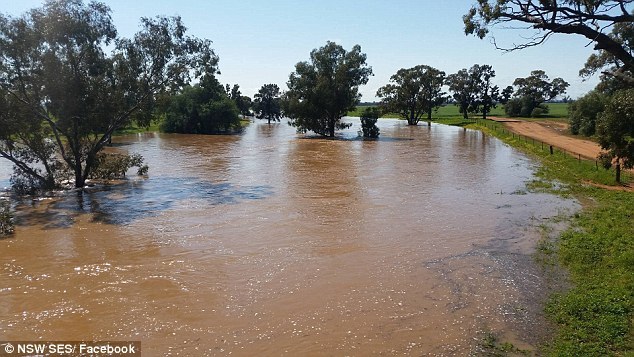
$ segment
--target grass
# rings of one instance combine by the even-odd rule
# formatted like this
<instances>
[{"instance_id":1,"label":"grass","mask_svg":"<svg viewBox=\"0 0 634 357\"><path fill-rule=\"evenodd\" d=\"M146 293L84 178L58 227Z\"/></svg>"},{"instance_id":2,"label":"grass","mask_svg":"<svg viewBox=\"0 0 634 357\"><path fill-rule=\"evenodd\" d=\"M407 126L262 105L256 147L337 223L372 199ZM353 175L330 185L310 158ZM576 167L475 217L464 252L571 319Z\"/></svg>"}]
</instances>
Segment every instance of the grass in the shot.
<instances>
[{"instance_id":1,"label":"grass","mask_svg":"<svg viewBox=\"0 0 634 357\"><path fill-rule=\"evenodd\" d=\"M547 103L549 110L549 114L538 118L521 118L528 120L543 120L545 119L558 121L563 120L567 120L568 116L568 105L565 103ZM440 107L437 111L432 113L432 119L435 121L450 119L455 119L463 117L456 105L451 104ZM499 105L491 111L490 116L506 116L503 106ZM358 106L355 110L348 113L348 116L361 116L364 109L369 106ZM399 114L395 113L389 113L382 116L385 118L400 118ZM482 115L469 114L469 118L474 119Z\"/></svg>"},{"instance_id":2,"label":"grass","mask_svg":"<svg viewBox=\"0 0 634 357\"><path fill-rule=\"evenodd\" d=\"M129 126L115 131L113 135L115 136L122 135L127 135L140 133L147 132L156 132L160 131L159 125L160 125L157 121L153 121L150 125L149 127L142 127L135 124L133 124Z\"/></svg>"},{"instance_id":3,"label":"grass","mask_svg":"<svg viewBox=\"0 0 634 357\"><path fill-rule=\"evenodd\" d=\"M579 161L563 153L553 155L539 146L501 130L501 124L482 121L471 126L494 135L540 160L542 164L537 173L538 179L529 186L536 190L544 190L574 197L585 204L583 210L571 218L570 228L555 241L540 244L555 255L556 261L568 271L572 288L567 291L553 295L546 307L546 313L558 327L544 351L547 355L558 356L634 356L634 193L601 189L583 183L589 181L605 184L614 184L614 171L597 168L593 162ZM628 174L627 181L632 182L632 176Z\"/></svg>"}]
</instances>

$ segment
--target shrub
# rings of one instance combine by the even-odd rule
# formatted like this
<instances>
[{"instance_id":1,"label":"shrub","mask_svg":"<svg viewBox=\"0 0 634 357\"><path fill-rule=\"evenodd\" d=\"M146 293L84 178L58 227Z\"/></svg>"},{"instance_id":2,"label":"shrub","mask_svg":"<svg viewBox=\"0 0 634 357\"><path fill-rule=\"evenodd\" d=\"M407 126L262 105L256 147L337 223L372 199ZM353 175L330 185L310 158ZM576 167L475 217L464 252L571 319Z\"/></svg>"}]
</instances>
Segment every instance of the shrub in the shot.
<instances>
[{"instance_id":1,"label":"shrub","mask_svg":"<svg viewBox=\"0 0 634 357\"><path fill-rule=\"evenodd\" d=\"M128 170L133 167L138 167L137 174L140 175L146 175L149 169L147 165L143 165L144 158L138 154L129 155L121 154L115 154L101 153L97 155L97 163L91 175L92 178L101 179L115 179L124 178Z\"/></svg>"},{"instance_id":2,"label":"shrub","mask_svg":"<svg viewBox=\"0 0 634 357\"><path fill-rule=\"evenodd\" d=\"M581 134L585 136L593 136L596 132L596 122L598 117L604 110L606 105L609 100L609 96L597 91L592 91L577 100L569 104L569 109L570 129L572 134L576 135Z\"/></svg>"},{"instance_id":3,"label":"shrub","mask_svg":"<svg viewBox=\"0 0 634 357\"><path fill-rule=\"evenodd\" d=\"M362 129L358 134L368 138L377 138L380 134L380 129L376 125L377 120L380 115L380 110L376 107L367 107L364 111L360 119Z\"/></svg>"},{"instance_id":4,"label":"shrub","mask_svg":"<svg viewBox=\"0 0 634 357\"><path fill-rule=\"evenodd\" d=\"M0 236L8 235L13 233L14 231L13 215L10 208L9 202L5 200L0 199Z\"/></svg>"},{"instance_id":5,"label":"shrub","mask_svg":"<svg viewBox=\"0 0 634 357\"><path fill-rule=\"evenodd\" d=\"M525 97L514 98L510 100L505 104L504 108L507 115L511 117L538 117L543 115L548 114L549 110L548 106L544 104L537 104L534 100L527 96L523 96Z\"/></svg>"}]
</instances>

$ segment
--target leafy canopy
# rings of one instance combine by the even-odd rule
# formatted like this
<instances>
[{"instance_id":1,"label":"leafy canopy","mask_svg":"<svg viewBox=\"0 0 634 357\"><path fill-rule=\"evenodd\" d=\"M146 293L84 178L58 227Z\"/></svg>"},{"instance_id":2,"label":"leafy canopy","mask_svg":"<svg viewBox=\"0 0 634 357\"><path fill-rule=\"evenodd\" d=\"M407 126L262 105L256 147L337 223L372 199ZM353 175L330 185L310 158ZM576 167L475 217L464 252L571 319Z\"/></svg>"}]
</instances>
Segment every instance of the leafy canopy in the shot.
<instances>
[{"instance_id":1,"label":"leafy canopy","mask_svg":"<svg viewBox=\"0 0 634 357\"><path fill-rule=\"evenodd\" d=\"M609 74L634 84L634 79L632 75L634 68L634 56L628 44L603 31L612 27L634 22L634 17L631 0L497 0L493 1L485 0L477 0L476 4L463 17L466 35L473 34L480 38L486 37L489 33L491 27L498 25L504 28L512 28L513 24L526 25L538 31L524 38L525 42L506 48L500 47L495 43L496 47L506 50L516 50L538 45L544 42L553 34L574 34L584 37L595 44L595 49L607 54L622 65L617 68L613 68Z\"/></svg>"},{"instance_id":2,"label":"leafy canopy","mask_svg":"<svg viewBox=\"0 0 634 357\"><path fill-rule=\"evenodd\" d=\"M193 86L186 86L181 93L171 96L168 100L164 115L164 120L161 124L161 129L166 132L177 133L202 134L215 134L236 132L241 129L239 111L235 101L229 97L214 75L209 74L204 76L200 82Z\"/></svg>"},{"instance_id":3,"label":"leafy canopy","mask_svg":"<svg viewBox=\"0 0 634 357\"><path fill-rule=\"evenodd\" d=\"M289 124L296 127L299 132L312 131L321 135L334 137L336 129L343 129L348 127L352 124L341 123L341 118L356 107L360 99L359 86L366 84L373 71L366 63L366 55L361 52L361 46L355 45L350 52L333 42L328 41L326 45L311 52L309 61L300 62L296 64L295 71L291 74L287 83L289 89L286 93L284 101L284 112L291 119Z\"/></svg>"},{"instance_id":4,"label":"leafy canopy","mask_svg":"<svg viewBox=\"0 0 634 357\"><path fill-rule=\"evenodd\" d=\"M80 0L49 0L40 8L34 9L17 18L0 15L0 100L5 109L0 116L3 124L0 128L0 156L11 161L16 166L16 173L43 187L52 187L68 170L74 177L76 187L82 187L97 163L97 155L109 141L113 132L133 122L142 125L149 125L157 98L163 93L177 91L194 76L216 72L218 59L211 47L211 42L187 36L185 27L179 17L142 18L140 31L130 39L118 37L107 5L97 2L84 3ZM111 53L106 53L106 48L112 48Z\"/></svg>"},{"instance_id":5,"label":"leafy canopy","mask_svg":"<svg viewBox=\"0 0 634 357\"><path fill-rule=\"evenodd\" d=\"M281 94L279 87L275 84L264 84L254 96L254 108L258 119L267 119L270 125L271 120L275 121L279 121L282 115L281 108L281 100L280 96Z\"/></svg>"},{"instance_id":6,"label":"leafy canopy","mask_svg":"<svg viewBox=\"0 0 634 357\"><path fill-rule=\"evenodd\" d=\"M597 121L597 134L598 140L602 148L607 150L607 155L604 155L608 164L615 160L617 165L617 172L616 181L620 182L620 164L629 169L634 167L634 89L628 89L616 92L611 98Z\"/></svg>"},{"instance_id":7,"label":"leafy canopy","mask_svg":"<svg viewBox=\"0 0 634 357\"><path fill-rule=\"evenodd\" d=\"M570 84L560 78L555 78L550 80L543 70L534 70L528 77L520 78L516 78L513 84L516 88L515 95L516 97L509 101L505 106L506 113L510 116L534 117L548 112L548 107L542 104L564 93Z\"/></svg>"},{"instance_id":8,"label":"leafy canopy","mask_svg":"<svg viewBox=\"0 0 634 357\"><path fill-rule=\"evenodd\" d=\"M445 72L426 65L419 65L412 68L402 69L398 70L396 74L392 75L390 79L390 83L378 89L377 96L382 98L381 103L383 111L400 113L403 118L407 120L409 125L417 125L425 112L428 116L428 120L431 120L431 112L436 108L442 105L446 102L445 92L442 91L442 87L445 83Z\"/></svg>"}]
</instances>

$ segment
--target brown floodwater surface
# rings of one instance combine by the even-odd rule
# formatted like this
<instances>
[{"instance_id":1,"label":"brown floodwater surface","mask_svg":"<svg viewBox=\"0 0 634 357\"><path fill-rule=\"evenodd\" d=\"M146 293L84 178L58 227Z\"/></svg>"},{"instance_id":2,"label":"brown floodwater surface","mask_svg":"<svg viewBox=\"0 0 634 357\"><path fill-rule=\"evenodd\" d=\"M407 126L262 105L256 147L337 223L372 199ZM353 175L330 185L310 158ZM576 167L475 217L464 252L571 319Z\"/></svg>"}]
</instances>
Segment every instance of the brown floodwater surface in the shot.
<instances>
[{"instance_id":1,"label":"brown floodwater surface","mask_svg":"<svg viewBox=\"0 0 634 357\"><path fill-rule=\"evenodd\" d=\"M381 139L373 142L355 139L359 119L348 119L356 124L336 140L299 136L288 125L254 122L240 136L211 136L146 134L118 137L113 149L143 154L151 169L147 178L132 177L120 184L61 194L54 199L20 201L15 236L0 240L0 340L141 340L144 355L358 355L467 355L477 353L483 337L490 332L520 348L533 349L548 334L539 304L545 291L544 279L530 256L539 237L537 226L550 217L575 209L577 204L549 195L525 191L525 183L532 178L534 164L521 154L480 132L439 125L411 127L398 120L380 120ZM0 186L8 184L10 164L0 161Z\"/></svg>"}]
</instances>

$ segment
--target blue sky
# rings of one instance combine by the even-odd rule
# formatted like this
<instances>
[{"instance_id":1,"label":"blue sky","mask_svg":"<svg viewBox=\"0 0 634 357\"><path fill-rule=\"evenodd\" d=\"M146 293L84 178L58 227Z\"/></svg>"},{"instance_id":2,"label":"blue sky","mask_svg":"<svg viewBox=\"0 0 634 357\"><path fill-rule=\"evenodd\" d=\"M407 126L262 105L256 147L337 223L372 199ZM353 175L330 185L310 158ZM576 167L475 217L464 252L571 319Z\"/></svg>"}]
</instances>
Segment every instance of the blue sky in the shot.
<instances>
[{"instance_id":1,"label":"blue sky","mask_svg":"<svg viewBox=\"0 0 634 357\"><path fill-rule=\"evenodd\" d=\"M497 73L496 82L501 88L510 85L515 78L527 76L533 69L544 69L550 78L561 77L571 84L567 94L575 98L592 89L597 84L597 77L584 82L577 74L593 50L586 40L570 35L554 35L546 44L525 50L506 53L495 49L489 39L481 40L463 33L462 17L476 0L449 0L443 1L409 0L378 1L370 0L328 0L314 1L270 0L264 1L202 0L163 1L159 0L107 0L120 36L131 37L139 28L139 18L160 15L180 15L191 35L212 40L216 52L220 59L220 82L240 85L243 94L251 96L265 83L277 83L283 90L296 62L308 60L311 49L323 46L329 39L349 49L356 44L360 45L375 73L367 85L361 88L362 101L373 101L378 88L388 83L389 77L399 69L422 64L433 66L449 74L476 64L491 64ZM1 13L17 16L29 9L41 6L42 2L34 0L3 1ZM497 29L492 32L499 44L506 45L523 42L522 37L530 33L503 29Z\"/></svg>"}]
</instances>

